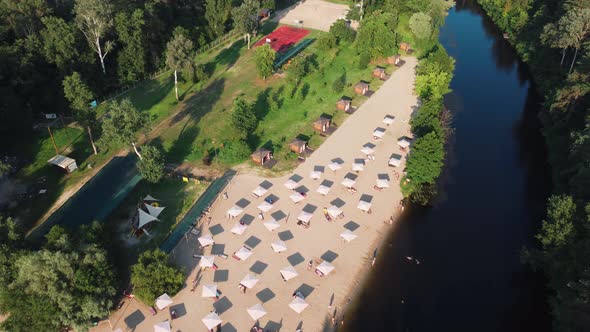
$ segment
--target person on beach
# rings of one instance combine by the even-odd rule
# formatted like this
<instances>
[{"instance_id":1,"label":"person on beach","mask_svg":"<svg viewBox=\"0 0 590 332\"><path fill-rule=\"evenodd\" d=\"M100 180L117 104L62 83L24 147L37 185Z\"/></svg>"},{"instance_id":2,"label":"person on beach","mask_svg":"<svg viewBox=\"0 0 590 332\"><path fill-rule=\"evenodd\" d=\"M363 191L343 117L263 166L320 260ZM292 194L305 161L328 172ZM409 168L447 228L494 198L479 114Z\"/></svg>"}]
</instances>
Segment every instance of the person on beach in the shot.
<instances>
[{"instance_id":1,"label":"person on beach","mask_svg":"<svg viewBox=\"0 0 590 332\"><path fill-rule=\"evenodd\" d=\"M258 215L258 217L260 220L264 220L264 217L262 212L261 211Z\"/></svg>"},{"instance_id":2,"label":"person on beach","mask_svg":"<svg viewBox=\"0 0 590 332\"><path fill-rule=\"evenodd\" d=\"M313 261L311 259L308 263L307 268L308 271L312 269L313 265Z\"/></svg>"},{"instance_id":3,"label":"person on beach","mask_svg":"<svg viewBox=\"0 0 590 332\"><path fill-rule=\"evenodd\" d=\"M223 197L226 201L228 198L228 193L226 192L223 193Z\"/></svg>"}]
</instances>

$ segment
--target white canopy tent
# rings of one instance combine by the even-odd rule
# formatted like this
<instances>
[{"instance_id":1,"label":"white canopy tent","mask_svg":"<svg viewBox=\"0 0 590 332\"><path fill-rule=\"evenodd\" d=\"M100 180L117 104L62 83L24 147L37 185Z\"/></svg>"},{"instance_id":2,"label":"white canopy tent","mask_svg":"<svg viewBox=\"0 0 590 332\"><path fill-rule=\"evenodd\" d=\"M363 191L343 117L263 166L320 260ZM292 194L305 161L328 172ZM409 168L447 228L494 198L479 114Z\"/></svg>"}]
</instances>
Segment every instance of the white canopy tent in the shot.
<instances>
[{"instance_id":1,"label":"white canopy tent","mask_svg":"<svg viewBox=\"0 0 590 332\"><path fill-rule=\"evenodd\" d=\"M170 332L171 330L171 326L169 321L167 319L166 321L158 323L153 326L154 330L154 332Z\"/></svg>"},{"instance_id":2,"label":"white canopy tent","mask_svg":"<svg viewBox=\"0 0 590 332\"><path fill-rule=\"evenodd\" d=\"M357 206L357 208L363 211L367 212L369 211L371 207L371 203L366 201L360 200Z\"/></svg>"},{"instance_id":3,"label":"white canopy tent","mask_svg":"<svg viewBox=\"0 0 590 332\"><path fill-rule=\"evenodd\" d=\"M298 220L303 222L305 223L309 223L313 216L314 215L305 211L302 211L297 218Z\"/></svg>"},{"instance_id":4,"label":"white canopy tent","mask_svg":"<svg viewBox=\"0 0 590 332\"><path fill-rule=\"evenodd\" d=\"M395 117L391 115L386 115L383 120L383 123L387 125L390 125L394 123L394 121Z\"/></svg>"},{"instance_id":5,"label":"white canopy tent","mask_svg":"<svg viewBox=\"0 0 590 332\"><path fill-rule=\"evenodd\" d=\"M240 259L241 260L245 260L251 256L252 255L252 251L250 249L243 246L234 254L234 255Z\"/></svg>"},{"instance_id":6,"label":"white canopy tent","mask_svg":"<svg viewBox=\"0 0 590 332\"><path fill-rule=\"evenodd\" d=\"M389 187L389 181L386 179L378 178L376 181L376 183L377 187L381 188L385 188Z\"/></svg>"},{"instance_id":7,"label":"white canopy tent","mask_svg":"<svg viewBox=\"0 0 590 332\"><path fill-rule=\"evenodd\" d=\"M274 231L276 229L280 227L280 225L276 220L272 219L268 220L269 221L264 222L264 226L270 231Z\"/></svg>"},{"instance_id":8,"label":"white canopy tent","mask_svg":"<svg viewBox=\"0 0 590 332\"><path fill-rule=\"evenodd\" d=\"M253 306L247 309L247 311L251 318L255 321L261 318L267 314L266 310L263 307L260 303L258 303Z\"/></svg>"},{"instance_id":9,"label":"white canopy tent","mask_svg":"<svg viewBox=\"0 0 590 332\"><path fill-rule=\"evenodd\" d=\"M325 196L328 194L331 188L323 185L320 185L316 191L317 192Z\"/></svg>"},{"instance_id":10,"label":"white canopy tent","mask_svg":"<svg viewBox=\"0 0 590 332\"><path fill-rule=\"evenodd\" d=\"M322 174L323 173L319 171L315 171L315 170L310 172L310 178L314 180L317 180L321 178Z\"/></svg>"},{"instance_id":11,"label":"white canopy tent","mask_svg":"<svg viewBox=\"0 0 590 332\"><path fill-rule=\"evenodd\" d=\"M345 177L341 183L341 184L348 188L352 188L355 185L356 181L350 178L346 177L346 179Z\"/></svg>"},{"instance_id":12,"label":"white canopy tent","mask_svg":"<svg viewBox=\"0 0 590 332\"><path fill-rule=\"evenodd\" d=\"M284 183L284 186L289 189L291 190L295 189L298 185L297 182L296 182L291 179L290 179Z\"/></svg>"},{"instance_id":13,"label":"white canopy tent","mask_svg":"<svg viewBox=\"0 0 590 332\"><path fill-rule=\"evenodd\" d=\"M259 186L253 190L252 193L254 196L259 197L263 196L267 191L268 190L262 187L263 186Z\"/></svg>"},{"instance_id":14,"label":"white canopy tent","mask_svg":"<svg viewBox=\"0 0 590 332\"><path fill-rule=\"evenodd\" d=\"M338 170L342 168L342 165L338 163L334 162L333 162L329 164L328 163L328 168L329 168L333 171L334 171Z\"/></svg>"},{"instance_id":15,"label":"white canopy tent","mask_svg":"<svg viewBox=\"0 0 590 332\"><path fill-rule=\"evenodd\" d=\"M198 240L201 245L201 246L205 247L209 245L211 245L215 243L211 234L206 234L208 235L204 235L198 238Z\"/></svg>"},{"instance_id":16,"label":"white canopy tent","mask_svg":"<svg viewBox=\"0 0 590 332\"><path fill-rule=\"evenodd\" d=\"M361 152L367 155L369 155L374 154L375 150L375 149L369 146L364 146L361 148Z\"/></svg>"},{"instance_id":17,"label":"white canopy tent","mask_svg":"<svg viewBox=\"0 0 590 332\"><path fill-rule=\"evenodd\" d=\"M150 205L151 204L144 203L145 206L148 211L149 214L155 217L158 217L165 208L166 207L158 207Z\"/></svg>"},{"instance_id":18,"label":"white canopy tent","mask_svg":"<svg viewBox=\"0 0 590 332\"><path fill-rule=\"evenodd\" d=\"M327 275L332 272L335 268L332 264L326 261L321 261L323 262L319 264L316 269L324 275Z\"/></svg>"},{"instance_id":19,"label":"white canopy tent","mask_svg":"<svg viewBox=\"0 0 590 332\"><path fill-rule=\"evenodd\" d=\"M358 161L356 159L354 163L353 161L352 170L357 172L359 171L363 171L364 169L364 161Z\"/></svg>"},{"instance_id":20,"label":"white canopy tent","mask_svg":"<svg viewBox=\"0 0 590 332\"><path fill-rule=\"evenodd\" d=\"M385 129L381 128L376 128L373 133L373 136L377 138L382 139L384 137L385 133Z\"/></svg>"},{"instance_id":21,"label":"white canopy tent","mask_svg":"<svg viewBox=\"0 0 590 332\"><path fill-rule=\"evenodd\" d=\"M289 196L291 200L295 203L298 203L305 199L305 197L299 193L297 192Z\"/></svg>"},{"instance_id":22,"label":"white canopy tent","mask_svg":"<svg viewBox=\"0 0 590 332\"><path fill-rule=\"evenodd\" d=\"M236 205L234 205L227 211L227 215L230 217L236 217L240 215L243 211L244 210Z\"/></svg>"},{"instance_id":23,"label":"white canopy tent","mask_svg":"<svg viewBox=\"0 0 590 332\"><path fill-rule=\"evenodd\" d=\"M165 293L158 297L155 302L156 306L159 310L163 310L164 309L173 303L173 301L167 293Z\"/></svg>"},{"instance_id":24,"label":"white canopy tent","mask_svg":"<svg viewBox=\"0 0 590 332\"><path fill-rule=\"evenodd\" d=\"M401 162L401 156L397 155L395 155L391 157L389 161L389 165L392 166L396 167L400 166Z\"/></svg>"},{"instance_id":25,"label":"white canopy tent","mask_svg":"<svg viewBox=\"0 0 590 332\"><path fill-rule=\"evenodd\" d=\"M349 242L353 240L358 236L352 232L348 229L347 229L341 233L340 236L341 237L347 242Z\"/></svg>"},{"instance_id":26,"label":"white canopy tent","mask_svg":"<svg viewBox=\"0 0 590 332\"><path fill-rule=\"evenodd\" d=\"M334 218L338 218L339 216L343 214L343 211L337 207L333 205L327 209L327 213L332 217Z\"/></svg>"},{"instance_id":27,"label":"white canopy tent","mask_svg":"<svg viewBox=\"0 0 590 332\"><path fill-rule=\"evenodd\" d=\"M256 285L259 280L259 278L251 274L247 274L240 282L240 284L248 288L249 289L251 289Z\"/></svg>"},{"instance_id":28,"label":"white canopy tent","mask_svg":"<svg viewBox=\"0 0 590 332\"><path fill-rule=\"evenodd\" d=\"M284 241L280 240L277 241L272 243L271 246L273 250L275 253L279 253L287 250L287 247Z\"/></svg>"},{"instance_id":29,"label":"white canopy tent","mask_svg":"<svg viewBox=\"0 0 590 332\"><path fill-rule=\"evenodd\" d=\"M266 201L265 201L259 205L258 206L257 208L263 212L267 212L273 208L273 204L269 203Z\"/></svg>"},{"instance_id":30,"label":"white canopy tent","mask_svg":"<svg viewBox=\"0 0 590 332\"><path fill-rule=\"evenodd\" d=\"M236 223L231 230L231 232L238 235L242 235L246 230L248 226L244 224Z\"/></svg>"},{"instance_id":31,"label":"white canopy tent","mask_svg":"<svg viewBox=\"0 0 590 332\"><path fill-rule=\"evenodd\" d=\"M280 270L280 273L285 281L287 281L296 277L298 274L294 267L290 265L286 267L285 267Z\"/></svg>"},{"instance_id":32,"label":"white canopy tent","mask_svg":"<svg viewBox=\"0 0 590 332\"><path fill-rule=\"evenodd\" d=\"M299 314L303 312L308 305L308 303L303 299L297 296L293 299L293 300L289 305L290 308Z\"/></svg>"},{"instance_id":33,"label":"white canopy tent","mask_svg":"<svg viewBox=\"0 0 590 332\"><path fill-rule=\"evenodd\" d=\"M143 201L159 201L161 200L157 199L149 194L143 198Z\"/></svg>"},{"instance_id":34,"label":"white canopy tent","mask_svg":"<svg viewBox=\"0 0 590 332\"><path fill-rule=\"evenodd\" d=\"M211 330L222 323L222 321L219 317L216 312L212 312L205 316L202 320L202 321L209 331L210 330Z\"/></svg>"},{"instance_id":35,"label":"white canopy tent","mask_svg":"<svg viewBox=\"0 0 590 332\"><path fill-rule=\"evenodd\" d=\"M215 256L201 256L201 258L199 262L199 266L205 268L213 267L215 258Z\"/></svg>"},{"instance_id":36,"label":"white canopy tent","mask_svg":"<svg viewBox=\"0 0 590 332\"><path fill-rule=\"evenodd\" d=\"M217 284L207 284L202 286L202 297L208 298L217 297L217 288L218 290Z\"/></svg>"},{"instance_id":37,"label":"white canopy tent","mask_svg":"<svg viewBox=\"0 0 590 332\"><path fill-rule=\"evenodd\" d=\"M143 209L138 209L139 217L138 229L139 228L141 228L146 225L152 222L153 221L158 220L157 218L142 210Z\"/></svg>"},{"instance_id":38,"label":"white canopy tent","mask_svg":"<svg viewBox=\"0 0 590 332\"><path fill-rule=\"evenodd\" d=\"M410 142L407 138L403 137L399 139L397 143L401 148L408 148L410 146Z\"/></svg>"}]
</instances>

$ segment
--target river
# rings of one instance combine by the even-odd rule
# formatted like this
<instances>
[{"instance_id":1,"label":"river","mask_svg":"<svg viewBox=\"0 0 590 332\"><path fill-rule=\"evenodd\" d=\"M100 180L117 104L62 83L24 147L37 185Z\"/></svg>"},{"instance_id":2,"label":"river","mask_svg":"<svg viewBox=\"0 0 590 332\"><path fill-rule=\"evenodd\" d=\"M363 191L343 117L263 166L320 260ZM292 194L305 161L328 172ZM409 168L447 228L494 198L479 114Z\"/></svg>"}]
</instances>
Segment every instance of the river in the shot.
<instances>
[{"instance_id":1,"label":"river","mask_svg":"<svg viewBox=\"0 0 590 332\"><path fill-rule=\"evenodd\" d=\"M551 331L551 322L543 276L532 272L519 261L522 246L534 245L534 235L540 225L550 188L550 169L546 161L545 145L537 116L541 108L541 100L532 87L527 70L493 24L472 1L457 1L457 5L451 9L440 34L440 40L450 55L456 59L456 69L447 103L454 116L455 134L448 147L447 164L438 196L431 208L409 207L379 251L377 264L368 277L367 286L362 290L344 324L347 331ZM409 263L406 256L416 257L421 264Z\"/></svg>"}]
</instances>

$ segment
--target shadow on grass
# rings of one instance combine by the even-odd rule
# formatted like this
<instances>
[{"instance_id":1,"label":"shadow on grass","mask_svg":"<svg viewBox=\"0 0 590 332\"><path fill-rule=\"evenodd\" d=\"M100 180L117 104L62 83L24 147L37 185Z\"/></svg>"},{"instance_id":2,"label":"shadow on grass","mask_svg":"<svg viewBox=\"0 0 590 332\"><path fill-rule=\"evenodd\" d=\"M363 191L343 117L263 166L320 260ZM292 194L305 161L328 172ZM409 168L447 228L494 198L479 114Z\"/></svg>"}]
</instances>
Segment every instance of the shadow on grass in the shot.
<instances>
[{"instance_id":1,"label":"shadow on grass","mask_svg":"<svg viewBox=\"0 0 590 332\"><path fill-rule=\"evenodd\" d=\"M241 39L232 44L231 46L220 51L214 59L212 63L219 65L224 65L226 66L225 70L230 69L236 62L240 56L240 50L245 46L245 42Z\"/></svg>"}]
</instances>

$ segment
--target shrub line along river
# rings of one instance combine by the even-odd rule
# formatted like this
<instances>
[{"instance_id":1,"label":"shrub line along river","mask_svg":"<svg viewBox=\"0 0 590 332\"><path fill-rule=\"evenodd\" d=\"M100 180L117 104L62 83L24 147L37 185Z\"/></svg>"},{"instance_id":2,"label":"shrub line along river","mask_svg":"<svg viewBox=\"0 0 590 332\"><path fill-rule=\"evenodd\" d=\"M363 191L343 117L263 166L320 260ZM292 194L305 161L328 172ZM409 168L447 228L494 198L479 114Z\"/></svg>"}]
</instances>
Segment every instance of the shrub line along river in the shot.
<instances>
[{"instance_id":1,"label":"shrub line along river","mask_svg":"<svg viewBox=\"0 0 590 332\"><path fill-rule=\"evenodd\" d=\"M520 262L520 252L523 246L534 245L534 236L544 215L546 200L550 191L551 178L538 116L542 101L533 88L527 70L500 32L473 1L457 1L440 32L440 41L457 63L447 103L454 116L455 134L447 149L447 165L436 202L429 208L410 207L380 250L378 263L371 273L355 307L347 319L346 330L354 331L550 331L551 324L543 276L532 272ZM405 256L411 256L420 260L420 264L412 263Z\"/></svg>"}]
</instances>

